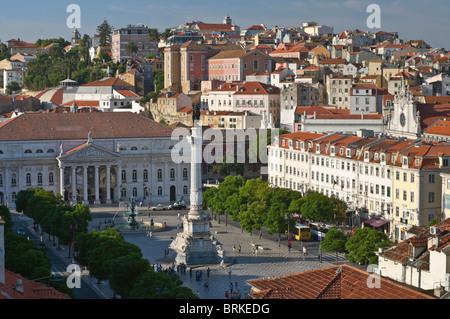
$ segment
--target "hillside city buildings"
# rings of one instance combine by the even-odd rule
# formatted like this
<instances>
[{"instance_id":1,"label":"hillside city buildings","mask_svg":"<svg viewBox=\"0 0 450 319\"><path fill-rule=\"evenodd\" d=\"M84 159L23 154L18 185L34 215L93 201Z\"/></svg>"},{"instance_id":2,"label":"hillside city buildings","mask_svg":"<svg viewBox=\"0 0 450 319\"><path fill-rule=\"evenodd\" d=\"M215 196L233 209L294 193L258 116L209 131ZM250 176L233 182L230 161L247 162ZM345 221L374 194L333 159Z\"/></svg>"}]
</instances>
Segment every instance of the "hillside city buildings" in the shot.
<instances>
[{"instance_id":1,"label":"hillside city buildings","mask_svg":"<svg viewBox=\"0 0 450 319\"><path fill-rule=\"evenodd\" d=\"M100 46L98 35L88 36L89 59L104 68L105 77L81 85L71 78L60 81L60 85L35 92L24 86L28 63L56 44L41 47L16 39L8 40L6 47L11 56L0 62L0 169L0 203L13 207L15 198L20 190L36 186L61 194L67 203L118 203L133 196L155 203L171 203L182 198L188 201L190 172L187 166L175 163L171 157L171 133L175 127L191 128L197 119L203 127L221 130L278 128L290 132L276 138L267 148L267 175L259 165L253 169L274 187L288 188L303 193L310 190L336 196L346 203L353 226L374 225L399 244L389 252L380 252L382 274L394 280L432 290L429 281L444 282L449 272L448 238L450 210L450 53L447 48L432 48L424 39L402 39L397 32L352 30L337 32L333 27L311 21L302 22L296 27L268 27L263 23L250 26L237 26L227 14L221 23L193 21L171 28L171 34L158 40L149 36L151 28L144 25L125 25L111 32L110 46ZM110 66L97 58L104 53L124 67L112 75ZM80 43L81 35L76 31L64 52L69 52ZM251 294L259 299L269 284L263 281L252 284L259 289ZM202 165L203 180L212 176L209 165ZM23 91L6 92L11 82L16 82ZM393 258L411 250L412 261ZM130 42L137 44L137 52L126 49ZM427 226L432 222L438 222L432 232ZM428 273L418 277L416 268ZM344 273L358 273L353 269L345 269ZM403 263L403 270L395 267L398 262ZM428 275L438 269L439 276Z\"/></svg>"}]
</instances>

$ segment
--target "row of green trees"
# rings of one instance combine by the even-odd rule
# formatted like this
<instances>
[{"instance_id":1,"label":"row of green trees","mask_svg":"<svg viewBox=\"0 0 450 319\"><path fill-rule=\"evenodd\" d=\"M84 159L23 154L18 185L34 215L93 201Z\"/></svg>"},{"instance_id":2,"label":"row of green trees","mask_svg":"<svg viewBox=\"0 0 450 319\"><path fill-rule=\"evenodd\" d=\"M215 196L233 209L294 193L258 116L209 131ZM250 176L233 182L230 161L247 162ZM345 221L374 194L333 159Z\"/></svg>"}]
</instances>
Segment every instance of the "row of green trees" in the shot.
<instances>
[{"instance_id":1,"label":"row of green trees","mask_svg":"<svg viewBox=\"0 0 450 319\"><path fill-rule=\"evenodd\" d=\"M29 188L18 193L16 200L16 210L23 213L33 219L35 224L40 225L41 231L48 234L50 241L52 236L55 243L57 238L58 245L67 245L69 249L69 258L73 247L75 254L74 258L79 264L88 268L91 275L98 279L98 281L109 280L113 290L124 298L142 299L153 298L197 298L189 288L182 287L182 282L176 274L170 276L165 273L156 273L150 266L148 260L144 259L140 248L124 240L123 236L112 227L102 232L94 230L88 233L88 224L92 219L88 206L82 205L69 206L64 204L60 194L56 195L51 191L40 188ZM35 255L43 253L37 249L17 257L20 261L10 258L13 263L19 265L12 268L29 273L33 267L34 272L30 273L30 277L43 276L49 276L50 266L47 262L33 262L28 265L20 262L25 257L31 260ZM6 217L8 227L10 227L10 218ZM29 249L29 245L24 245L25 248L20 250ZM12 250L18 250L15 246Z\"/></svg>"},{"instance_id":2,"label":"row of green trees","mask_svg":"<svg viewBox=\"0 0 450 319\"><path fill-rule=\"evenodd\" d=\"M318 192L308 192L303 195L299 192L284 188L270 187L268 183L258 179L252 179L246 180L239 175L237 176L228 176L217 188L213 187L205 191L203 195L203 209L209 209L220 217L225 214L225 222L227 226L228 215L234 221L239 221L242 229L250 233L254 230L258 231L261 239L263 226L269 234L278 233L279 246L281 241L281 235L294 229L298 217L314 222L324 222L334 224L344 223L346 219L346 204L335 196L328 197ZM323 250L337 253L344 253L349 262L364 262L377 263L377 257L375 253L379 247L393 246L393 242L389 241L387 235L382 232L368 228L356 228L353 236L349 238L337 228L333 227L327 233L324 240L321 244Z\"/></svg>"},{"instance_id":3,"label":"row of green trees","mask_svg":"<svg viewBox=\"0 0 450 319\"><path fill-rule=\"evenodd\" d=\"M318 192L309 192L304 196L299 192L284 188L270 187L269 183L258 178L245 180L241 175L226 177L222 183L205 191L203 197L203 209L209 209L220 217L225 214L225 222L227 226L228 215L234 221L239 221L242 229L250 233L254 230L258 231L261 239L263 226L270 235L278 232L280 245L281 235L289 230L293 230L299 214L312 221L331 222L340 222L345 220L346 208L345 204L335 196L330 198Z\"/></svg>"},{"instance_id":4,"label":"row of green trees","mask_svg":"<svg viewBox=\"0 0 450 319\"><path fill-rule=\"evenodd\" d=\"M35 225L40 225L42 232L48 233L49 239L52 235L54 240L58 237L58 248L62 245L69 246L69 257L70 257L72 245L77 234L88 232L88 224L92 219L88 206L78 204L74 206L64 204L60 194L56 195L51 191L40 188L29 188L26 190L21 190L18 194L16 200L16 210L23 213L34 220Z\"/></svg>"},{"instance_id":5,"label":"row of green trees","mask_svg":"<svg viewBox=\"0 0 450 319\"><path fill-rule=\"evenodd\" d=\"M52 280L51 275L51 263L45 252L45 249L37 245L37 242L30 240L24 236L13 231L13 222L8 207L1 205L0 208L0 215L2 220L6 222L5 227L5 267L10 271L22 275L24 278L45 284L74 297L73 291L67 288L66 284L59 281Z\"/></svg>"},{"instance_id":6,"label":"row of green trees","mask_svg":"<svg viewBox=\"0 0 450 319\"><path fill-rule=\"evenodd\" d=\"M109 228L105 231L99 231L95 230L88 233L81 233L76 237L75 250L77 253L76 259L79 264L88 267L90 274L99 280L108 280L115 293L120 294L121 298L126 299L196 299L197 297L189 288L182 286L182 282L177 274L168 275L164 272L155 272L150 265L148 260L144 259L140 248L124 240L123 236L113 228Z\"/></svg>"},{"instance_id":7,"label":"row of green trees","mask_svg":"<svg viewBox=\"0 0 450 319\"><path fill-rule=\"evenodd\" d=\"M321 243L321 248L326 251L336 253L336 263L339 253L344 253L347 260L354 263L363 263L378 264L378 257L376 253L379 247L390 247L394 245L394 242L390 241L385 233L367 227L363 228L355 228L353 235L349 238L335 227L332 227L326 234L325 238Z\"/></svg>"}]
</instances>

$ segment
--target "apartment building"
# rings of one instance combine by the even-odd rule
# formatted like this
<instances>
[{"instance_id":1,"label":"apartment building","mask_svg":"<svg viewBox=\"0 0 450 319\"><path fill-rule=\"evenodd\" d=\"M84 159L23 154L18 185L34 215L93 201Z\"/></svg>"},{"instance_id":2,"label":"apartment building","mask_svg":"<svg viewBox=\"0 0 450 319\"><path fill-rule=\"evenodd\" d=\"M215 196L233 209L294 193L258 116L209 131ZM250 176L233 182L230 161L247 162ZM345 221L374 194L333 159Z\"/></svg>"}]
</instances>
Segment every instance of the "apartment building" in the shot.
<instances>
[{"instance_id":1,"label":"apartment building","mask_svg":"<svg viewBox=\"0 0 450 319\"><path fill-rule=\"evenodd\" d=\"M335 75L331 74L327 75L326 86L328 105L335 106L340 109L345 108L350 108L350 90L352 86L353 82L353 77L350 75Z\"/></svg>"},{"instance_id":2,"label":"apartment building","mask_svg":"<svg viewBox=\"0 0 450 319\"><path fill-rule=\"evenodd\" d=\"M124 62L132 58L145 58L148 54L153 53L155 56L158 55L158 45L157 41L149 39L150 30L147 26L143 25L130 25L126 27L114 30L112 37L112 57L115 62ZM135 53L127 52L127 45L133 41L137 46L139 50Z\"/></svg>"},{"instance_id":3,"label":"apartment building","mask_svg":"<svg viewBox=\"0 0 450 319\"><path fill-rule=\"evenodd\" d=\"M268 146L268 156L269 182L275 186L288 188L303 192L307 190L319 191L328 196L335 195L347 203L350 210L355 210L363 217L379 217L389 222L389 233L393 239L404 240L406 226L425 226L434 218L441 219L441 192L442 184L440 172L448 169L450 157L450 145L435 145L424 143L419 140L391 139L379 139L333 133L328 135L316 133L298 132L279 136L272 145Z\"/></svg>"}]
</instances>

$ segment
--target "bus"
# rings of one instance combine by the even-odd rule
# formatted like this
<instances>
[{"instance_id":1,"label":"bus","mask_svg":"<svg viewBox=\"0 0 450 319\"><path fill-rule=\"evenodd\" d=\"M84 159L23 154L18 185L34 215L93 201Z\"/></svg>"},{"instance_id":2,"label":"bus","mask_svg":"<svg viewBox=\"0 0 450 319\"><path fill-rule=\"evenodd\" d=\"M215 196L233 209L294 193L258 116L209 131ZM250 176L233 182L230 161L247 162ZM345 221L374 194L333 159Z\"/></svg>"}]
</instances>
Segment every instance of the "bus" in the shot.
<instances>
[{"instance_id":1,"label":"bus","mask_svg":"<svg viewBox=\"0 0 450 319\"><path fill-rule=\"evenodd\" d=\"M311 231L309 227L299 223L296 223L295 227L295 231L293 234L295 239L298 240L304 240L309 241L311 237Z\"/></svg>"},{"instance_id":2,"label":"bus","mask_svg":"<svg viewBox=\"0 0 450 319\"><path fill-rule=\"evenodd\" d=\"M325 235L331 227L331 226L319 223L311 223L310 226L312 235L313 235L314 240L322 241L325 236Z\"/></svg>"}]
</instances>

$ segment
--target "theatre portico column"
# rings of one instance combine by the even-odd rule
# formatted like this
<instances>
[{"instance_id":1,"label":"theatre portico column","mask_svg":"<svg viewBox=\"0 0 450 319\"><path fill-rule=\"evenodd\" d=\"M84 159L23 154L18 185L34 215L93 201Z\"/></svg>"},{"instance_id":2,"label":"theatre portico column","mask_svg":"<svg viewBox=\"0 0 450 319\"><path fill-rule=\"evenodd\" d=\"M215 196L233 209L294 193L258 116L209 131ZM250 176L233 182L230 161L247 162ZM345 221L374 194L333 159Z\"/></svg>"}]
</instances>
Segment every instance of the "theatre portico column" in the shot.
<instances>
[{"instance_id":1,"label":"theatre portico column","mask_svg":"<svg viewBox=\"0 0 450 319\"><path fill-rule=\"evenodd\" d=\"M106 196L107 196L106 200L106 204L110 204L112 203L111 198L111 182L110 169L110 165L107 165L106 168Z\"/></svg>"},{"instance_id":2,"label":"theatre portico column","mask_svg":"<svg viewBox=\"0 0 450 319\"><path fill-rule=\"evenodd\" d=\"M83 203L84 205L88 205L89 204L88 197L88 175L87 171L88 167L87 166L83 166Z\"/></svg>"},{"instance_id":3,"label":"theatre portico column","mask_svg":"<svg viewBox=\"0 0 450 319\"><path fill-rule=\"evenodd\" d=\"M95 184L95 199L94 204L96 205L100 204L99 195L99 166L97 165L95 165L95 178L94 176Z\"/></svg>"}]
</instances>

